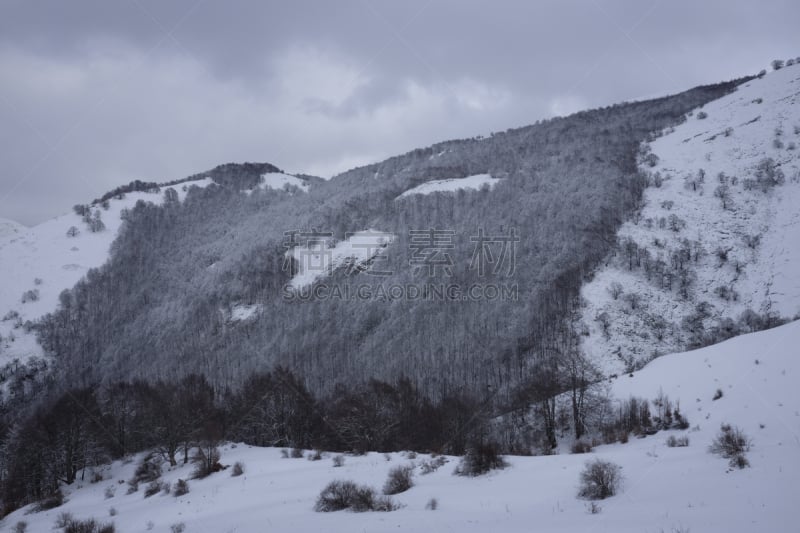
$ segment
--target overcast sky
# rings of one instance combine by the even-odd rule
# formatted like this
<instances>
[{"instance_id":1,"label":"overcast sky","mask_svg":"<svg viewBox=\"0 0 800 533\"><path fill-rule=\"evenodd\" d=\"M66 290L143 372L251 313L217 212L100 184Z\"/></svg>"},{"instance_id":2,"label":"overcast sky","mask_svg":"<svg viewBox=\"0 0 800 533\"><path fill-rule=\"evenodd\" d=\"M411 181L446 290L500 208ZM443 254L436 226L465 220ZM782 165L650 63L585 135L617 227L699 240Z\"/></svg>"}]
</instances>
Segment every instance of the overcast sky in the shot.
<instances>
[{"instance_id":1,"label":"overcast sky","mask_svg":"<svg viewBox=\"0 0 800 533\"><path fill-rule=\"evenodd\" d=\"M444 139L468 137L531 123L539 119L625 100L659 95L756 72L774 59L800 55L797 33L800 5L796 0L747 2L734 0L506 1L314 1L126 0L64 1L0 0L0 215L29 225L56 215L132 179L163 181L183 177L226 162L267 161L289 171L326 176Z\"/></svg>"}]
</instances>

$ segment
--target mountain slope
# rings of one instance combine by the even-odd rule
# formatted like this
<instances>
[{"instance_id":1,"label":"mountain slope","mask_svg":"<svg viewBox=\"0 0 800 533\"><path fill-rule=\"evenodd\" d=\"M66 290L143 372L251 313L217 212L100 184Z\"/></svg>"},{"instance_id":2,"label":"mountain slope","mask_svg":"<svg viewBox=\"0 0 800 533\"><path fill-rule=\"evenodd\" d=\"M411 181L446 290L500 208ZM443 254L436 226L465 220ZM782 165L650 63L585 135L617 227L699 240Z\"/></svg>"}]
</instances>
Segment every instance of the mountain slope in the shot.
<instances>
[{"instance_id":1,"label":"mountain slope","mask_svg":"<svg viewBox=\"0 0 800 533\"><path fill-rule=\"evenodd\" d=\"M49 511L30 514L24 507L4 519L8 527L23 519L33 531L49 531L60 512L71 512L77 517L113 521L120 531L167 531L171 525L183 522L188 532L255 531L268 527L277 531L394 531L398 530L455 531L592 531L627 532L658 531L749 532L754 531L787 532L795 530L796 498L800 476L800 397L795 386L800 374L800 364L793 347L800 343L800 321L767 331L744 336L693 352L663 356L632 376L613 380L610 391L621 400L632 394L653 399L661 390L679 402L692 427L688 432L669 431L619 444L597 446L592 454L509 458L510 467L483 477L467 478L451 475L458 459L450 456L449 462L431 474L422 474L419 465L430 458L422 453L414 459L401 453L347 456L341 468L333 467L329 455L322 460L282 459L278 449L228 445L222 449L223 464L244 463L245 474L231 478L229 469L203 480L189 481L191 493L180 497L158 494L145 499L143 489L128 495L123 481L132 478L135 462L118 462L98 469L104 480L91 484L86 481L67 488L67 504ZM350 479L380 489L391 467L415 464L414 487L394 498L404 507L391 513L314 513L315 496L333 479ZM600 514L589 514L586 502L576 498L579 474L586 460L598 457L621 465L625 481L621 494L600 502ZM730 471L727 461L706 451L722 423L738 425L753 441L749 468ZM180 466L165 472L163 480L172 483L191 474L191 466ZM685 435L689 437L689 447L666 447L667 437ZM439 502L437 511L424 510L433 497ZM725 392L719 400L712 400L716 388Z\"/></svg>"},{"instance_id":2,"label":"mountain slope","mask_svg":"<svg viewBox=\"0 0 800 533\"><path fill-rule=\"evenodd\" d=\"M215 180L237 185L195 191L179 206L135 209L109 263L72 291L60 310L44 320L38 329L46 350L56 356L60 373L70 382L87 384L133 378L177 377L199 371L221 388L234 388L255 371L281 364L299 373L315 393L330 394L338 383L363 383L374 377L391 381L407 375L425 394L438 398L455 392L498 391L498 401L511 402L515 386L533 375L532 364L540 354L567 342L561 323L570 310L583 278L608 252L610 238L639 202L643 180L635 164L638 145L663 128L678 124L691 109L733 91L742 80L693 89L673 96L591 110L478 139L445 142L347 172L309 188L308 194L289 194L269 188L257 189L259 167L227 165ZM397 236L366 268L338 268L313 279L326 295L302 300L286 298L283 289L298 270L285 253L299 243L287 242L290 235L321 233L328 252L354 234L369 230ZM422 184L480 175L496 179L494 187L440 194L398 196ZM516 245L503 264L484 265L501 256L503 241ZM260 309L246 321L230 321L235 309Z\"/></svg>"},{"instance_id":3,"label":"mountain slope","mask_svg":"<svg viewBox=\"0 0 800 533\"><path fill-rule=\"evenodd\" d=\"M586 304L582 314L588 335L583 337L583 349L610 372L621 372L656 355L708 343L776 321L778 317L791 318L800 314L800 278L797 274L800 257L800 127L800 68L795 65L747 82L735 92L705 105L685 122L651 143L640 164L650 177L641 211L619 229L617 251L581 291Z\"/></svg>"},{"instance_id":4,"label":"mountain slope","mask_svg":"<svg viewBox=\"0 0 800 533\"><path fill-rule=\"evenodd\" d=\"M160 192L130 192L122 198L109 198L106 208L94 204L92 212L100 211L104 229L93 233L78 213L70 212L30 228L11 222L0 221L0 269L3 278L0 284L0 317L5 317L0 324L0 367L15 359L23 362L31 357L43 355L34 335L23 326L27 321L35 321L58 308L60 292L74 286L90 269L99 267L108 260L111 245L123 224L122 213L133 208L138 201L161 203L163 196ZM206 187L211 180L201 179L184 183L175 189L179 199L184 198L190 186ZM26 291L35 291L36 296L23 298ZM73 227L77 230L74 235L68 235L68 230Z\"/></svg>"}]
</instances>

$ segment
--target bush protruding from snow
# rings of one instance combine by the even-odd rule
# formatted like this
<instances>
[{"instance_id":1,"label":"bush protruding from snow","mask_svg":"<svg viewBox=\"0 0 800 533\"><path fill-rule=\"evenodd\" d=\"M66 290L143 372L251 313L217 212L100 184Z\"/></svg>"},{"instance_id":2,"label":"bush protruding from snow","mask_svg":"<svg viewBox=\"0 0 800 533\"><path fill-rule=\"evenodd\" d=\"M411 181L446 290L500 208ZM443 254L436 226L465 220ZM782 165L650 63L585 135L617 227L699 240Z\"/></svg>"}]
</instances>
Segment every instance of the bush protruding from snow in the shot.
<instances>
[{"instance_id":1,"label":"bush protruding from snow","mask_svg":"<svg viewBox=\"0 0 800 533\"><path fill-rule=\"evenodd\" d=\"M148 483L156 480L160 478L162 474L161 461L160 457L153 454L147 454L142 459L135 471L132 480L137 483Z\"/></svg>"},{"instance_id":2,"label":"bush protruding from snow","mask_svg":"<svg viewBox=\"0 0 800 533\"><path fill-rule=\"evenodd\" d=\"M207 477L213 473L221 471L223 467L220 463L220 451L214 446L204 446L197 448L195 453L192 458L192 461L195 465L192 475L192 479L201 479Z\"/></svg>"},{"instance_id":3,"label":"bush protruding from snow","mask_svg":"<svg viewBox=\"0 0 800 533\"><path fill-rule=\"evenodd\" d=\"M244 472L244 464L240 462L236 462L233 466L231 475L233 476L231 477L236 477L242 475Z\"/></svg>"},{"instance_id":4,"label":"bush protruding from snow","mask_svg":"<svg viewBox=\"0 0 800 533\"><path fill-rule=\"evenodd\" d=\"M166 488L167 492L169 489L169 484L161 482L160 480L154 480L147 485L144 492L144 497L147 498L156 494L160 492Z\"/></svg>"},{"instance_id":5,"label":"bush protruding from snow","mask_svg":"<svg viewBox=\"0 0 800 533\"><path fill-rule=\"evenodd\" d=\"M491 444L480 444L469 448L454 473L463 476L477 476L482 475L492 470L505 468L508 464L502 456L498 454L496 447Z\"/></svg>"},{"instance_id":6,"label":"bush protruding from snow","mask_svg":"<svg viewBox=\"0 0 800 533\"><path fill-rule=\"evenodd\" d=\"M307 455L307 459L311 461L317 461L322 459L322 454L320 450L313 450L315 451L311 452Z\"/></svg>"},{"instance_id":7,"label":"bush protruding from snow","mask_svg":"<svg viewBox=\"0 0 800 533\"><path fill-rule=\"evenodd\" d=\"M621 467L613 463L599 459L593 461L587 462L585 468L581 473L580 478L580 482L579 497L587 499L594 500L607 498L616 494L622 481Z\"/></svg>"},{"instance_id":8,"label":"bush protruding from snow","mask_svg":"<svg viewBox=\"0 0 800 533\"><path fill-rule=\"evenodd\" d=\"M315 512L333 512L348 509L354 512L379 511L392 511L398 508L397 504L389 498L376 497L373 489L366 486L360 486L351 481L345 481L335 480L328 484L320 494L315 505Z\"/></svg>"},{"instance_id":9,"label":"bush protruding from snow","mask_svg":"<svg viewBox=\"0 0 800 533\"><path fill-rule=\"evenodd\" d=\"M390 495L398 494L408 490L414 485L412 477L413 475L413 466L407 465L400 465L390 470L388 477L383 487L383 494Z\"/></svg>"},{"instance_id":10,"label":"bush protruding from snow","mask_svg":"<svg viewBox=\"0 0 800 533\"><path fill-rule=\"evenodd\" d=\"M189 485L187 481L183 479L178 479L174 486L173 493L174 497L179 497L189 493Z\"/></svg>"},{"instance_id":11,"label":"bush protruding from snow","mask_svg":"<svg viewBox=\"0 0 800 533\"><path fill-rule=\"evenodd\" d=\"M670 435L667 440L666 443L668 447L687 447L689 444L689 440L688 436L677 437L673 435Z\"/></svg>"},{"instance_id":12,"label":"bush protruding from snow","mask_svg":"<svg viewBox=\"0 0 800 533\"><path fill-rule=\"evenodd\" d=\"M70 517L68 523L64 526L56 526L59 527L63 527L64 533L115 533L115 527L113 523L98 523L95 519L77 520Z\"/></svg>"},{"instance_id":13,"label":"bush protruding from snow","mask_svg":"<svg viewBox=\"0 0 800 533\"><path fill-rule=\"evenodd\" d=\"M726 424L722 424L720 430L709 448L710 452L729 459L734 459L740 456L744 456L745 452L750 450L752 443L751 441L740 428Z\"/></svg>"},{"instance_id":14,"label":"bush protruding from snow","mask_svg":"<svg viewBox=\"0 0 800 533\"><path fill-rule=\"evenodd\" d=\"M34 508L35 512L39 512L55 508L61 506L65 501L64 496L60 489L50 495L44 498L37 503Z\"/></svg>"},{"instance_id":15,"label":"bush protruding from snow","mask_svg":"<svg viewBox=\"0 0 800 533\"><path fill-rule=\"evenodd\" d=\"M345 457L344 456L340 454L341 455L337 455L332 458L333 466L335 467L339 467L343 466L345 461Z\"/></svg>"},{"instance_id":16,"label":"bush protruding from snow","mask_svg":"<svg viewBox=\"0 0 800 533\"><path fill-rule=\"evenodd\" d=\"M579 454L590 453L592 450L592 446L590 442L578 439L578 440L574 441L571 447L571 453L575 454Z\"/></svg>"},{"instance_id":17,"label":"bush protruding from snow","mask_svg":"<svg viewBox=\"0 0 800 533\"><path fill-rule=\"evenodd\" d=\"M434 472L439 468L448 462L447 458L443 456L437 456L437 457L427 460L422 461L419 466L421 474L425 475Z\"/></svg>"}]
</instances>

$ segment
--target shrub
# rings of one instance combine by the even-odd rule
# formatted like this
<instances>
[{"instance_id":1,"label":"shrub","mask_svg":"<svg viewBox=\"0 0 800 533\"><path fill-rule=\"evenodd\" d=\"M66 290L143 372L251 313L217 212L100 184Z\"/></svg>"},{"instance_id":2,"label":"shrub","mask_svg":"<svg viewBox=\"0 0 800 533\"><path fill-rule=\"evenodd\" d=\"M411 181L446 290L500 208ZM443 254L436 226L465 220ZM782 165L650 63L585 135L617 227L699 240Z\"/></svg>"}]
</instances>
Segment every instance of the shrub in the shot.
<instances>
[{"instance_id":1,"label":"shrub","mask_svg":"<svg viewBox=\"0 0 800 533\"><path fill-rule=\"evenodd\" d=\"M244 472L244 467L243 463L239 462L237 462L233 465L232 472L232 477L236 477L242 475Z\"/></svg>"},{"instance_id":2,"label":"shrub","mask_svg":"<svg viewBox=\"0 0 800 533\"><path fill-rule=\"evenodd\" d=\"M370 507L374 498L374 494L373 490L367 487L360 487L350 481L332 481L323 489L318 498L315 507L316 512L333 512L351 508L357 511L361 511L368 510L364 507Z\"/></svg>"},{"instance_id":3,"label":"shrub","mask_svg":"<svg viewBox=\"0 0 800 533\"><path fill-rule=\"evenodd\" d=\"M281 457L285 459L288 458L289 458L289 453L287 449L281 449L280 454L281 452Z\"/></svg>"},{"instance_id":4,"label":"shrub","mask_svg":"<svg viewBox=\"0 0 800 533\"><path fill-rule=\"evenodd\" d=\"M35 512L43 511L55 508L61 506L65 501L64 496L60 489L55 491L55 492L39 501L34 508Z\"/></svg>"},{"instance_id":5,"label":"shrub","mask_svg":"<svg viewBox=\"0 0 800 533\"><path fill-rule=\"evenodd\" d=\"M89 519L85 520L72 520L64 529L64 533L115 533L115 526L111 523L107 523L105 524L96 522L94 519Z\"/></svg>"},{"instance_id":6,"label":"shrub","mask_svg":"<svg viewBox=\"0 0 800 533\"><path fill-rule=\"evenodd\" d=\"M742 430L737 427L726 424L722 424L719 432L709 448L710 452L729 459L741 455L750 450L751 444L751 440L746 436Z\"/></svg>"},{"instance_id":7,"label":"shrub","mask_svg":"<svg viewBox=\"0 0 800 533\"><path fill-rule=\"evenodd\" d=\"M202 479L214 473L222 470L222 466L220 463L220 451L214 446L206 446L197 448L191 460L195 465L192 475L192 479Z\"/></svg>"},{"instance_id":8,"label":"shrub","mask_svg":"<svg viewBox=\"0 0 800 533\"><path fill-rule=\"evenodd\" d=\"M137 483L148 483L156 480L162 476L161 462L160 458L152 454L148 454L143 457L142 460L135 470L133 479Z\"/></svg>"},{"instance_id":9,"label":"shrub","mask_svg":"<svg viewBox=\"0 0 800 533\"><path fill-rule=\"evenodd\" d=\"M184 532L186 528L185 523L181 522L180 523L172 524L170 528L171 533L182 533Z\"/></svg>"},{"instance_id":10,"label":"shrub","mask_svg":"<svg viewBox=\"0 0 800 533\"><path fill-rule=\"evenodd\" d=\"M126 494L132 494L138 491L139 486L138 482L134 479L132 479L127 482L128 486L128 488Z\"/></svg>"},{"instance_id":11,"label":"shrub","mask_svg":"<svg viewBox=\"0 0 800 533\"><path fill-rule=\"evenodd\" d=\"M431 498L427 503L425 508L427 509L425 510L437 510L438 508L438 500L435 498Z\"/></svg>"},{"instance_id":12,"label":"shrub","mask_svg":"<svg viewBox=\"0 0 800 533\"><path fill-rule=\"evenodd\" d=\"M668 447L687 447L689 444L689 440L688 436L675 437L674 435L670 435L666 442Z\"/></svg>"},{"instance_id":13,"label":"shrub","mask_svg":"<svg viewBox=\"0 0 800 533\"><path fill-rule=\"evenodd\" d=\"M443 456L438 456L430 460L425 460L420 463L420 470L423 475L431 473L435 471L449 461Z\"/></svg>"},{"instance_id":14,"label":"shrub","mask_svg":"<svg viewBox=\"0 0 800 533\"><path fill-rule=\"evenodd\" d=\"M307 458L311 461L317 461L322 459L322 455L321 451L317 450L314 451L308 454Z\"/></svg>"},{"instance_id":15,"label":"shrub","mask_svg":"<svg viewBox=\"0 0 800 533\"><path fill-rule=\"evenodd\" d=\"M772 69L776 71L779 70L784 67L784 61L779 59L776 59L771 62Z\"/></svg>"},{"instance_id":16,"label":"shrub","mask_svg":"<svg viewBox=\"0 0 800 533\"><path fill-rule=\"evenodd\" d=\"M622 481L621 471L621 467L613 463L599 459L593 461L587 462L585 467L580 476L581 485L578 493L580 497L592 500L603 499L607 498L616 494Z\"/></svg>"},{"instance_id":17,"label":"shrub","mask_svg":"<svg viewBox=\"0 0 800 533\"><path fill-rule=\"evenodd\" d=\"M293 448L291 451L291 458L302 458L304 455L303 450L299 448Z\"/></svg>"},{"instance_id":18,"label":"shrub","mask_svg":"<svg viewBox=\"0 0 800 533\"><path fill-rule=\"evenodd\" d=\"M345 457L342 455L337 455L332 458L333 466L336 467L342 467L345 461Z\"/></svg>"},{"instance_id":19,"label":"shrub","mask_svg":"<svg viewBox=\"0 0 800 533\"><path fill-rule=\"evenodd\" d=\"M55 524L55 528L64 528L69 527L67 526L75 520L72 514L68 512L62 512L57 516Z\"/></svg>"},{"instance_id":20,"label":"shrub","mask_svg":"<svg viewBox=\"0 0 800 533\"><path fill-rule=\"evenodd\" d=\"M32 289L24 292L21 299L21 303L26 303L30 301L38 301L40 294L38 289Z\"/></svg>"},{"instance_id":21,"label":"shrub","mask_svg":"<svg viewBox=\"0 0 800 533\"><path fill-rule=\"evenodd\" d=\"M717 389L714 394L712 398L713 401L715 401L722 398L723 396L723 392L721 389Z\"/></svg>"},{"instance_id":22,"label":"shrub","mask_svg":"<svg viewBox=\"0 0 800 533\"><path fill-rule=\"evenodd\" d=\"M589 512L589 514L599 514L602 510L602 509L594 500L587 505L587 512Z\"/></svg>"},{"instance_id":23,"label":"shrub","mask_svg":"<svg viewBox=\"0 0 800 533\"><path fill-rule=\"evenodd\" d=\"M383 494L388 495L398 494L409 490L414 484L412 479L413 473L413 466L407 465L400 465L390 470L388 477L383 487Z\"/></svg>"},{"instance_id":24,"label":"shrub","mask_svg":"<svg viewBox=\"0 0 800 533\"><path fill-rule=\"evenodd\" d=\"M162 490L164 485L168 485L158 480L153 480L155 481L150 482L145 489L144 493L144 497L147 498L158 493Z\"/></svg>"},{"instance_id":25,"label":"shrub","mask_svg":"<svg viewBox=\"0 0 800 533\"><path fill-rule=\"evenodd\" d=\"M15 524L14 529L13 528L14 533L26 533L28 525L27 522L23 521L19 521Z\"/></svg>"},{"instance_id":26,"label":"shrub","mask_svg":"<svg viewBox=\"0 0 800 533\"><path fill-rule=\"evenodd\" d=\"M592 446L589 442L581 440L576 440L571 447L571 451L573 454L577 454L590 453L592 450Z\"/></svg>"},{"instance_id":27,"label":"shrub","mask_svg":"<svg viewBox=\"0 0 800 533\"><path fill-rule=\"evenodd\" d=\"M730 458L729 463L730 467L733 468L743 469L750 466L749 460L745 456L744 454L738 454Z\"/></svg>"},{"instance_id":28,"label":"shrub","mask_svg":"<svg viewBox=\"0 0 800 533\"><path fill-rule=\"evenodd\" d=\"M115 507L111 507L110 509L109 507L109 516L111 516L112 517L117 515L118 513L118 512Z\"/></svg>"},{"instance_id":29,"label":"shrub","mask_svg":"<svg viewBox=\"0 0 800 533\"><path fill-rule=\"evenodd\" d=\"M380 496L374 499L372 510L378 512L390 512L399 509L400 505L398 504L388 496Z\"/></svg>"},{"instance_id":30,"label":"shrub","mask_svg":"<svg viewBox=\"0 0 800 533\"><path fill-rule=\"evenodd\" d=\"M178 479L174 486L173 495L176 497L182 496L186 494L190 491L188 482L183 479Z\"/></svg>"},{"instance_id":31,"label":"shrub","mask_svg":"<svg viewBox=\"0 0 800 533\"><path fill-rule=\"evenodd\" d=\"M110 486L109 486L105 489L104 494L105 499L109 499L114 497L115 495L116 489L117 488L112 485Z\"/></svg>"},{"instance_id":32,"label":"shrub","mask_svg":"<svg viewBox=\"0 0 800 533\"><path fill-rule=\"evenodd\" d=\"M469 476L478 476L495 469L502 469L508 466L503 457L498 454L494 445L490 444L483 444L470 447L462 458L459 465L454 472L456 475Z\"/></svg>"},{"instance_id":33,"label":"shrub","mask_svg":"<svg viewBox=\"0 0 800 533\"><path fill-rule=\"evenodd\" d=\"M709 116L708 115L705 111L701 111L697 113L697 118L701 120L705 119Z\"/></svg>"},{"instance_id":34,"label":"shrub","mask_svg":"<svg viewBox=\"0 0 800 533\"><path fill-rule=\"evenodd\" d=\"M97 483L101 481L103 481L104 478L102 472L97 471L93 471L91 474L90 479L90 483Z\"/></svg>"}]
</instances>

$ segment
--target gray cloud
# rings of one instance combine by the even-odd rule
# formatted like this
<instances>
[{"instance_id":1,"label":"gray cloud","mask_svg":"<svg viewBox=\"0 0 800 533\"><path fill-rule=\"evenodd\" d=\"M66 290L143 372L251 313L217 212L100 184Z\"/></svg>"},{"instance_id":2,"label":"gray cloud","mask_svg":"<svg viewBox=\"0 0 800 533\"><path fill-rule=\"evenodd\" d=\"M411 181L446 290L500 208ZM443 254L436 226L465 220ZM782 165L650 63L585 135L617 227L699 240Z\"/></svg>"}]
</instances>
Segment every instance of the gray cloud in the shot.
<instances>
[{"instance_id":1,"label":"gray cloud","mask_svg":"<svg viewBox=\"0 0 800 533\"><path fill-rule=\"evenodd\" d=\"M10 0L0 8L0 216L34 224L130 179L164 180L177 178L230 161L269 161L289 171L327 175L440 140L482 134L589 107L678 91L693 86L756 72L774 58L800 54L794 35L800 7L791 0L766 2L612 1L424 1L392 2L304 0L299 2L131 1L33 2Z\"/></svg>"}]
</instances>

